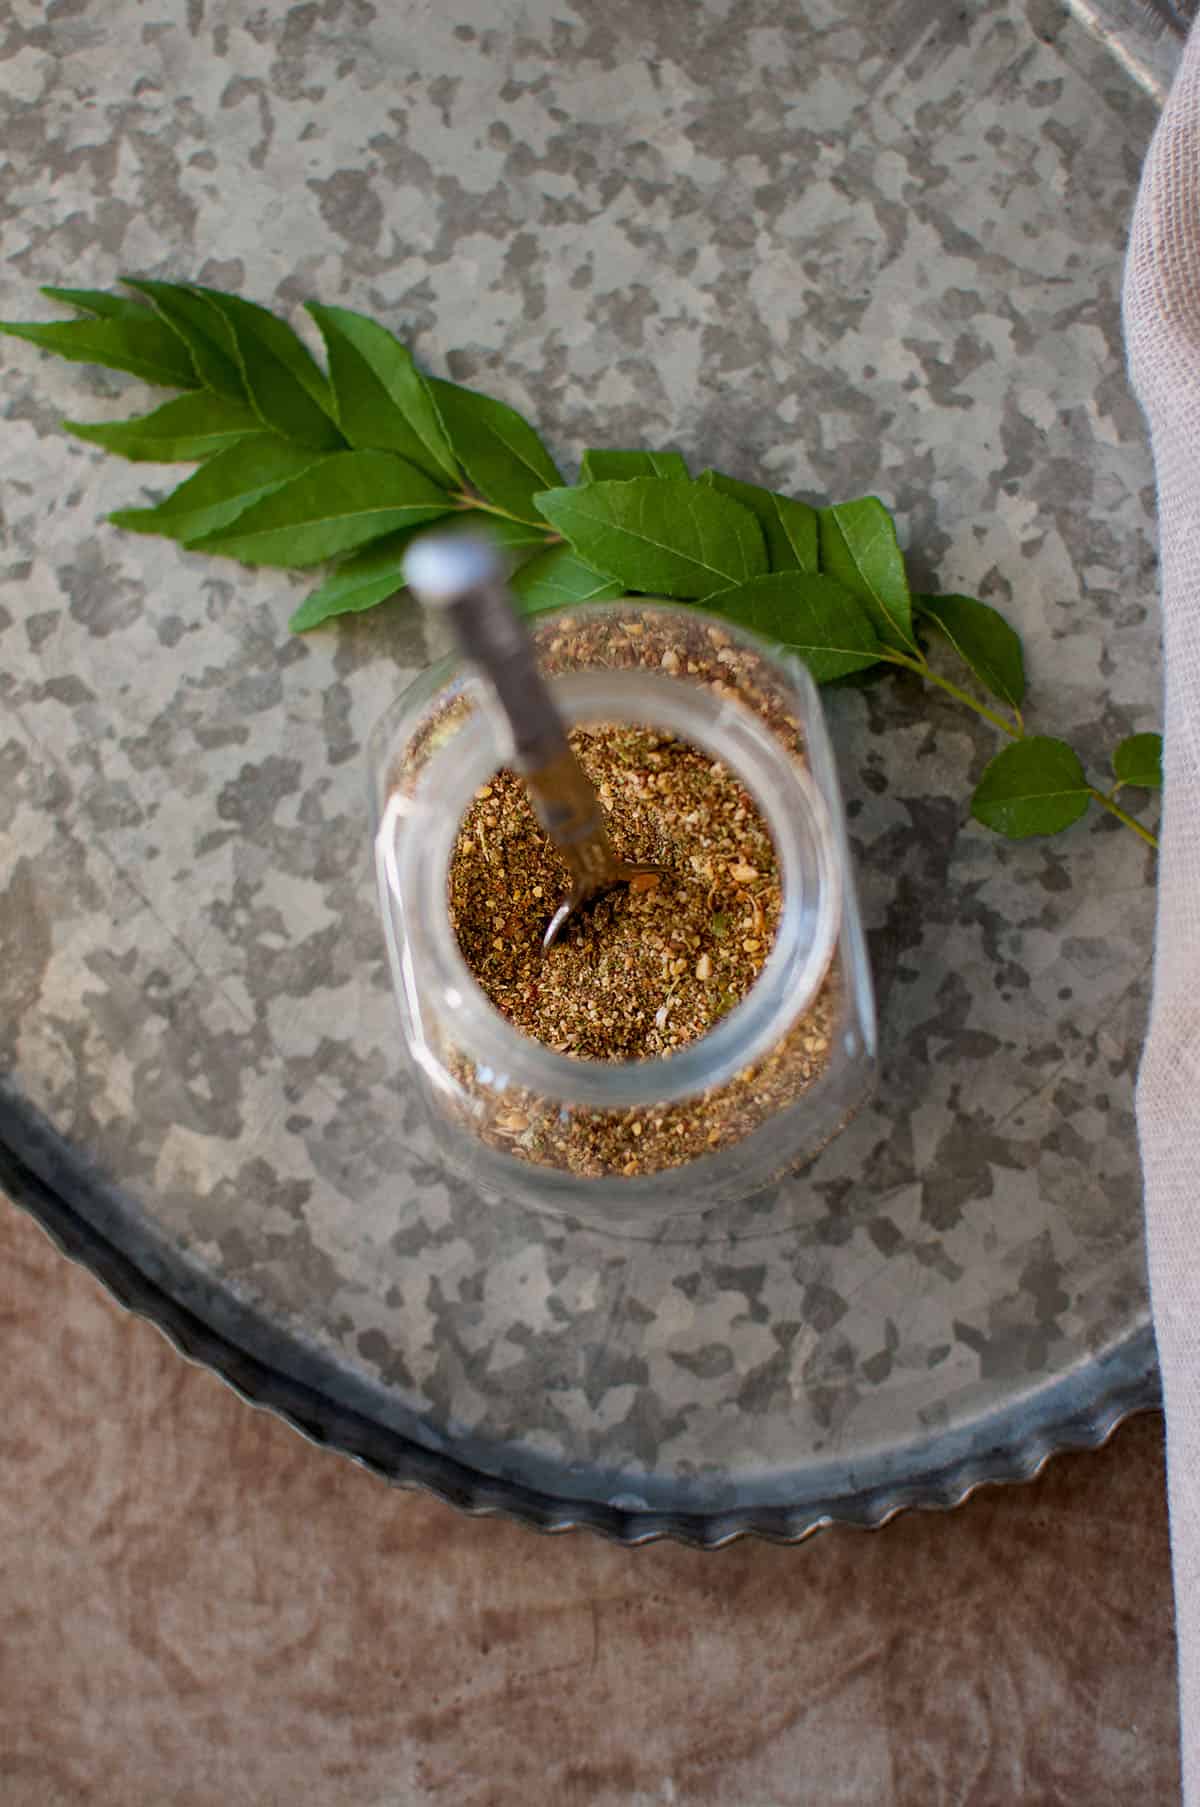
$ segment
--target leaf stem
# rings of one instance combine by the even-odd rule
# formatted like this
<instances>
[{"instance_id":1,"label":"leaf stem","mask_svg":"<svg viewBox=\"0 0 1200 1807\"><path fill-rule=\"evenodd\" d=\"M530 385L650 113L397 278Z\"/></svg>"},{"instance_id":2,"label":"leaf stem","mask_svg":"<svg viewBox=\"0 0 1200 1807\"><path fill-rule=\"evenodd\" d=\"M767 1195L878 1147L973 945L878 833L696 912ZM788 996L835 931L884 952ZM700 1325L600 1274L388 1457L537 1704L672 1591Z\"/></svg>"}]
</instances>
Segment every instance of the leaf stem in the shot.
<instances>
[{"instance_id":1,"label":"leaf stem","mask_svg":"<svg viewBox=\"0 0 1200 1807\"><path fill-rule=\"evenodd\" d=\"M884 649L881 656L885 661L901 666L938 687L996 727L1015 742L1026 738L1023 720L1019 711L1014 709L1015 725L981 702L933 669L923 655L911 656L889 647ZM1088 787L1089 795L1151 848L1158 850L1158 838L1116 802L1116 795L1121 786L1119 782L1110 795L1093 786Z\"/></svg>"},{"instance_id":2,"label":"leaf stem","mask_svg":"<svg viewBox=\"0 0 1200 1807\"><path fill-rule=\"evenodd\" d=\"M883 654L884 660L903 666L941 689L1014 740L1023 739L1023 725L1016 726L932 668L923 657L912 657L888 647Z\"/></svg>"},{"instance_id":3,"label":"leaf stem","mask_svg":"<svg viewBox=\"0 0 1200 1807\"><path fill-rule=\"evenodd\" d=\"M530 519L518 516L500 506L492 504L466 491L450 491L451 497L461 511L471 509L485 512L512 521L517 524L534 527L548 534L549 530L545 521Z\"/></svg>"},{"instance_id":4,"label":"leaf stem","mask_svg":"<svg viewBox=\"0 0 1200 1807\"><path fill-rule=\"evenodd\" d=\"M1159 845L1157 837L1115 802L1114 795L1104 793L1095 787L1088 787L1092 798L1141 838L1148 845L1157 851Z\"/></svg>"}]
</instances>

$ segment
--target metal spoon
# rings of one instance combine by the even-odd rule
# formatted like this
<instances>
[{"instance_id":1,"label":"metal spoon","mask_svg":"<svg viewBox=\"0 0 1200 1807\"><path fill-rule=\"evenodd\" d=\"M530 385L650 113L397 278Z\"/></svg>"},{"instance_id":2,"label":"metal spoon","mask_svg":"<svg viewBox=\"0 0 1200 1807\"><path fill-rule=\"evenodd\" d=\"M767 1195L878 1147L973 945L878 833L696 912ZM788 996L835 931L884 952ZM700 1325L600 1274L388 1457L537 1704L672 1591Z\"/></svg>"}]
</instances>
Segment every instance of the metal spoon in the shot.
<instances>
[{"instance_id":1,"label":"metal spoon","mask_svg":"<svg viewBox=\"0 0 1200 1807\"><path fill-rule=\"evenodd\" d=\"M497 550L481 536L427 534L409 548L404 560L405 581L421 603L446 613L461 653L489 680L512 733L514 766L527 787L539 821L569 867L571 890L552 917L543 937L543 950L551 948L572 913L603 891L644 874L663 875L664 867L620 859L611 845L596 792L571 749L564 726L537 665L534 644L513 607Z\"/></svg>"}]
</instances>

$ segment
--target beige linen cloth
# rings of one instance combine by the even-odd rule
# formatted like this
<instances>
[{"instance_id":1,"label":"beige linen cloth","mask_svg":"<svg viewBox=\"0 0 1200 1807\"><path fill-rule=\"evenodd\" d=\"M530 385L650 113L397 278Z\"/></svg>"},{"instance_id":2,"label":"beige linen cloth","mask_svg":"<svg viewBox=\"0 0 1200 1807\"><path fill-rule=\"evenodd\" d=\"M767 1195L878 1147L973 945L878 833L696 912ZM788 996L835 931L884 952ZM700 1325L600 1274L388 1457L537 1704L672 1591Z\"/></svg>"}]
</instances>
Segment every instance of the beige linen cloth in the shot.
<instances>
[{"instance_id":1,"label":"beige linen cloth","mask_svg":"<svg viewBox=\"0 0 1200 1807\"><path fill-rule=\"evenodd\" d=\"M1157 475L1165 662L1165 782L1153 1006L1139 1082L1138 1116L1146 1183L1147 1232L1152 1299L1165 1395L1170 1509L1177 1615L1185 1802L1200 1807L1200 27L1194 29L1146 163L1133 222L1125 279L1125 323L1131 375L1150 424Z\"/></svg>"}]
</instances>

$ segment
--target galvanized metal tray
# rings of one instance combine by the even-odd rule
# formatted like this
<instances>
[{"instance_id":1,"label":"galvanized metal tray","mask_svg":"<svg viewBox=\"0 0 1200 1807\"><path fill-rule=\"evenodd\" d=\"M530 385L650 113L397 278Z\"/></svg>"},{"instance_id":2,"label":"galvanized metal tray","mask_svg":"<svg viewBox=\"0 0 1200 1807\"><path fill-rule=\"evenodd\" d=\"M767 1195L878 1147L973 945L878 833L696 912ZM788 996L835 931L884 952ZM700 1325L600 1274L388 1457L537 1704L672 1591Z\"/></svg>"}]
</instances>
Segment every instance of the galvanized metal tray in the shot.
<instances>
[{"instance_id":1,"label":"galvanized metal tray","mask_svg":"<svg viewBox=\"0 0 1200 1807\"><path fill-rule=\"evenodd\" d=\"M619 1237L483 1204L438 1171L403 1073L372 890L361 769L367 729L424 656L420 627L402 603L300 643L285 636L292 585L115 533L100 517L164 474L107 462L60 435L57 417L133 413L143 398L17 349L2 369L12 558L0 604L0 1181L123 1297L248 1395L395 1479L551 1529L583 1524L632 1542L667 1533L712 1545L747 1531L793 1539L832 1519L875 1524L905 1504L950 1504L981 1481L1029 1475L1053 1448L1099 1441L1123 1413L1155 1399L1132 1104L1152 941L1153 861L1131 835L1099 817L1059 841L1006 845L967 820L965 798L995 745L989 728L892 682L829 696L880 997L884 1068L879 1099L805 1176L729 1212ZM1125 224L1153 112L1081 34L1040 43L1005 5L913 26L899 3L868 22L825 7L782 24L773 5L572 23L536 0L521 25L441 21L405 4L338 41L166 26L165 74L114 162L76 155L78 85L115 107L143 9L119 0L90 35L60 26L36 137L9 132L34 238L3 274L2 314L27 315L34 280L105 283L130 264L363 306L414 332L425 360L527 407L567 462L587 443L677 443L693 458L821 497L876 490L897 507L920 582L999 598L1025 632L1036 726L1071 737L1099 772L1118 737L1155 721L1157 640L1149 452L1122 374L1118 295ZM223 58L267 107L215 106Z\"/></svg>"}]
</instances>

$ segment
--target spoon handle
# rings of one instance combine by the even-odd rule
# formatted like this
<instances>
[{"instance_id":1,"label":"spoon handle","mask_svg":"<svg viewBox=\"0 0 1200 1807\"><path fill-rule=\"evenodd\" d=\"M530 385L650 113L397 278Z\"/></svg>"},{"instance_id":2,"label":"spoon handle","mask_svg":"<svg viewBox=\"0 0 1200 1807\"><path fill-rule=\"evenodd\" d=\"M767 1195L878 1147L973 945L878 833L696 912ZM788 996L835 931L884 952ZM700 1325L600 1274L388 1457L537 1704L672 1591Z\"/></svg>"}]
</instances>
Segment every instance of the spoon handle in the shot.
<instances>
[{"instance_id":1,"label":"spoon handle","mask_svg":"<svg viewBox=\"0 0 1200 1807\"><path fill-rule=\"evenodd\" d=\"M540 822L565 859L577 887L595 888L616 865L596 793L569 745L564 725L537 665L534 644L513 606L496 550L483 538L429 535L414 543L406 556L404 570L408 585L422 603L445 612L461 653L486 676L511 730L514 765L527 786Z\"/></svg>"}]
</instances>

